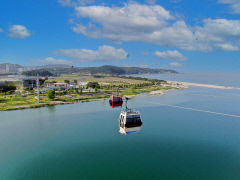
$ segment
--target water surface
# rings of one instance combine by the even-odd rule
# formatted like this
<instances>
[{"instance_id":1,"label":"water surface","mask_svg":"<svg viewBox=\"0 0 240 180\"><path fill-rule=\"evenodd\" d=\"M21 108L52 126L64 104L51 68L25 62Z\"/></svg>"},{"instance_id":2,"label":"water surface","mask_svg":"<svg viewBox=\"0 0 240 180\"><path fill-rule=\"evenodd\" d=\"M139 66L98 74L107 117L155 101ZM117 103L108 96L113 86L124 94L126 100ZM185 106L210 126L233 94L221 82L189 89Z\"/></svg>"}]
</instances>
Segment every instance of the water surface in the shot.
<instances>
[{"instance_id":1,"label":"water surface","mask_svg":"<svg viewBox=\"0 0 240 180\"><path fill-rule=\"evenodd\" d=\"M151 78L161 79L165 80L174 81L179 81L197 83L210 84L215 85L226 86L230 86L238 88L240 88L240 73L236 73L218 72L214 72L216 73L210 72L187 72L189 73L170 74L154 74L136 75L137 76Z\"/></svg>"},{"instance_id":2,"label":"water surface","mask_svg":"<svg viewBox=\"0 0 240 180\"><path fill-rule=\"evenodd\" d=\"M69 179L73 180L86 179L147 179L180 180L240 180L240 118L231 117L161 106L160 104L168 104L239 115L240 99L239 90L219 90L204 88L190 88L185 90L172 91L162 96L140 95L130 101L128 105L141 111L143 122L143 127L140 133L129 135L120 135L117 120L121 109L112 109L108 107L107 101L102 101L41 108L16 111L0 112L0 180L64 180Z\"/></svg>"}]
</instances>

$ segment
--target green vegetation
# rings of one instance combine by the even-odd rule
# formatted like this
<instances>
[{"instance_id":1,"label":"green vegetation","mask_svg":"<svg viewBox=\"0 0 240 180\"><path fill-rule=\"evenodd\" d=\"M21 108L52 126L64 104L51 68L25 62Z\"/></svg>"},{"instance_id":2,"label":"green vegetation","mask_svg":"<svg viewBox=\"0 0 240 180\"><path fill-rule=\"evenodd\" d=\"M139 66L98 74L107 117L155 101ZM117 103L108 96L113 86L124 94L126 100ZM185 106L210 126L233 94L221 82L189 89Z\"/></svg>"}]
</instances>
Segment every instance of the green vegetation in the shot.
<instances>
[{"instance_id":1,"label":"green vegetation","mask_svg":"<svg viewBox=\"0 0 240 180\"><path fill-rule=\"evenodd\" d=\"M70 81L68 80L64 80L64 83L70 84Z\"/></svg>"},{"instance_id":2,"label":"green vegetation","mask_svg":"<svg viewBox=\"0 0 240 180\"><path fill-rule=\"evenodd\" d=\"M122 95L137 95L137 94L160 90L165 90L172 89L172 87L167 87L166 82L161 80L141 78L137 77L129 77L107 76L99 77L89 76L83 76L85 82L90 80L87 85L75 88L53 91L55 90L43 91L41 93L41 102L37 104L35 89L27 89L20 91L15 92L8 91L0 93L0 111L9 110L19 109L34 108L46 106L51 105L66 104L78 102L86 102L92 100L97 100L105 98L109 98L110 95L118 92ZM81 79L75 79L78 77L71 78L63 77L60 79L56 78L46 83L50 84L56 81L59 82L63 82L65 78L65 82L76 82L77 80L82 81ZM6 84L9 86L12 84ZM165 84L163 87L162 84Z\"/></svg>"},{"instance_id":3,"label":"green vegetation","mask_svg":"<svg viewBox=\"0 0 240 180\"><path fill-rule=\"evenodd\" d=\"M158 85L162 83L167 83L167 81L163 80L155 79L151 79L139 77L129 76L118 76L124 79L127 79L138 80L151 82L153 84L157 85L158 83Z\"/></svg>"},{"instance_id":4,"label":"green vegetation","mask_svg":"<svg viewBox=\"0 0 240 180\"><path fill-rule=\"evenodd\" d=\"M53 90L49 90L47 93L47 97L52 100L55 99L55 91Z\"/></svg>"},{"instance_id":5,"label":"green vegetation","mask_svg":"<svg viewBox=\"0 0 240 180\"><path fill-rule=\"evenodd\" d=\"M50 76L54 76L52 75L54 74L49 71L45 69L39 69L37 70L26 71L21 74L28 76L37 76L38 73L39 75L40 76L44 76L45 77Z\"/></svg>"},{"instance_id":6,"label":"green vegetation","mask_svg":"<svg viewBox=\"0 0 240 180\"><path fill-rule=\"evenodd\" d=\"M106 76L100 75L93 75L94 78L104 78Z\"/></svg>"},{"instance_id":7,"label":"green vegetation","mask_svg":"<svg viewBox=\"0 0 240 180\"><path fill-rule=\"evenodd\" d=\"M80 68L79 71L81 73L87 73L96 75L98 74L113 75L117 75L134 74L144 74L148 73L152 74L163 73L177 73L177 72L172 70L158 69L145 68L133 67L123 67L113 66L105 65L107 66L96 67Z\"/></svg>"},{"instance_id":8,"label":"green vegetation","mask_svg":"<svg viewBox=\"0 0 240 180\"><path fill-rule=\"evenodd\" d=\"M82 94L83 92L83 88L81 87L79 91L79 94Z\"/></svg>"},{"instance_id":9,"label":"green vegetation","mask_svg":"<svg viewBox=\"0 0 240 180\"><path fill-rule=\"evenodd\" d=\"M36 104L36 101L34 97L32 96L21 96L15 95L13 96L4 96L0 97L0 109L1 111L6 110L16 109L16 107L21 107L28 106L28 107L32 105Z\"/></svg>"},{"instance_id":10,"label":"green vegetation","mask_svg":"<svg viewBox=\"0 0 240 180\"><path fill-rule=\"evenodd\" d=\"M94 88L92 89L100 88L100 86L98 82L88 82L87 87L88 88Z\"/></svg>"},{"instance_id":11,"label":"green vegetation","mask_svg":"<svg viewBox=\"0 0 240 180\"><path fill-rule=\"evenodd\" d=\"M52 65L54 66L42 67L42 69L41 69L29 71L22 73L25 75L32 76L36 76L38 72L41 76L51 76L56 75L54 76L59 76L62 74L77 74L75 73L82 74L88 74L95 75L96 78L102 78L103 75L117 75L136 74L148 74L167 73L178 73L175 70L161 69L142 68L136 67L125 67L111 66L107 65L98 67L91 67L81 68L77 67L73 68L70 66L56 66Z\"/></svg>"},{"instance_id":12,"label":"green vegetation","mask_svg":"<svg viewBox=\"0 0 240 180\"><path fill-rule=\"evenodd\" d=\"M11 92L16 90L16 84L11 82L0 82L0 92L8 93L7 92L9 93L7 94L11 94Z\"/></svg>"},{"instance_id":13,"label":"green vegetation","mask_svg":"<svg viewBox=\"0 0 240 180\"><path fill-rule=\"evenodd\" d=\"M147 86L143 88L139 87L131 86L131 88L130 89L122 90L119 92L123 95L137 95L143 93L147 93L153 91L164 90L168 90L172 89L171 87L167 87L155 86Z\"/></svg>"}]
</instances>

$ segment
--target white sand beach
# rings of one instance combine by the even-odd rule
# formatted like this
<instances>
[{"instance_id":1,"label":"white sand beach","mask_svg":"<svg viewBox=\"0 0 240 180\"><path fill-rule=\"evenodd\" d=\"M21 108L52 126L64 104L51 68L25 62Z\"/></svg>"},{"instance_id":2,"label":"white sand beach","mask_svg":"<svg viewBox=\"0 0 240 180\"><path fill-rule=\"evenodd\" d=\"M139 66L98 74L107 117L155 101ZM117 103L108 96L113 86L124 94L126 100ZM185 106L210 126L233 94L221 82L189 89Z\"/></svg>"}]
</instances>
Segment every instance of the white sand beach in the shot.
<instances>
[{"instance_id":1,"label":"white sand beach","mask_svg":"<svg viewBox=\"0 0 240 180\"><path fill-rule=\"evenodd\" d=\"M153 95L163 95L164 93L164 91L162 90L155 90L157 91L152 91L148 94Z\"/></svg>"},{"instance_id":2,"label":"white sand beach","mask_svg":"<svg viewBox=\"0 0 240 180\"><path fill-rule=\"evenodd\" d=\"M230 90L234 88L232 87L223 86L217 85L203 84L197 83L185 82L181 82L167 81L170 83L174 83L178 84L178 83L182 84L182 85L187 87L191 86L200 87L212 88L221 89Z\"/></svg>"}]
</instances>

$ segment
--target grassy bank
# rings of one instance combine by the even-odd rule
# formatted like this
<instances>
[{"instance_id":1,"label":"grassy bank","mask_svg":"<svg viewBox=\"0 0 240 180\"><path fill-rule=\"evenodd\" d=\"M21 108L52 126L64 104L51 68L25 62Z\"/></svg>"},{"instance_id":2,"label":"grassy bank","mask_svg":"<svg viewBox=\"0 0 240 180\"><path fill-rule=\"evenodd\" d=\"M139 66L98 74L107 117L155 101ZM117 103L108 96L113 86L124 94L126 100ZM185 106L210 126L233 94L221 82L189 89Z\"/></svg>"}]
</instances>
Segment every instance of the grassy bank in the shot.
<instances>
[{"instance_id":1,"label":"grassy bank","mask_svg":"<svg viewBox=\"0 0 240 180\"><path fill-rule=\"evenodd\" d=\"M91 96L69 95L55 98L54 100L49 100L47 97L43 96L41 98L41 102L39 103L37 103L35 96L31 95L26 97L22 96L12 96L0 97L0 111L16 110L33 108L37 108L47 106L56 105L67 104L71 104L77 102L87 102L92 100L96 100L108 98L109 96L100 95L98 96L95 95Z\"/></svg>"},{"instance_id":2,"label":"grassy bank","mask_svg":"<svg viewBox=\"0 0 240 180\"><path fill-rule=\"evenodd\" d=\"M22 96L18 95L6 96L1 96L0 99L0 111L17 110L22 109L35 108L47 106L51 105L70 104L77 102L86 102L96 100L105 99L109 98L111 94L116 92L115 90L111 91L112 90L105 91L103 90L96 93L84 93L80 95L78 94L69 94L60 96L56 96L56 98L52 100L48 99L46 95L47 94L42 94L41 97L41 103L37 103L36 97L34 95ZM155 87L145 87L147 88L126 89L120 90L120 94L124 96L131 95L137 95L141 93L147 93L152 91L161 90L168 90L171 88Z\"/></svg>"},{"instance_id":3,"label":"grassy bank","mask_svg":"<svg viewBox=\"0 0 240 180\"><path fill-rule=\"evenodd\" d=\"M100 89L95 89L89 90L89 92L87 88L84 92L76 89L72 89L63 91L57 91L54 99L49 99L46 93L41 93L41 103L37 103L37 100L33 91L26 95L4 95L0 96L0 111L16 110L21 109L35 108L47 106L51 105L68 104L79 102L86 102L96 100L105 99L109 98L111 94L115 94L118 91L121 95L125 96L130 95L137 95L141 93L147 93L160 90L166 91L174 88L170 86L166 86L166 82L162 81L143 78L127 77L111 77L107 76L107 77L103 76L99 77L87 76L82 77L77 77L79 81L94 81L100 83ZM56 78L54 80L58 81L67 79L67 77L61 77L61 79ZM72 81L76 79L76 77L71 77L67 80ZM162 86L162 83L165 83L165 86Z\"/></svg>"}]
</instances>

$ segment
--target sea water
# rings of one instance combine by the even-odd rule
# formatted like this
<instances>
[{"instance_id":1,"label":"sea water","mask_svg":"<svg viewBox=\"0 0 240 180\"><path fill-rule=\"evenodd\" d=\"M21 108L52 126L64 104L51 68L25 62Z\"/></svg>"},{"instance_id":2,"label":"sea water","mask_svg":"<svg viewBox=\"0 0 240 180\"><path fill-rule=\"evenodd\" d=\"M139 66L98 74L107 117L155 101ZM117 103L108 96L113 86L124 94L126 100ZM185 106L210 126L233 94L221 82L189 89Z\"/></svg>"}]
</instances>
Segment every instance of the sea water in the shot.
<instances>
[{"instance_id":1,"label":"sea water","mask_svg":"<svg viewBox=\"0 0 240 180\"><path fill-rule=\"evenodd\" d=\"M240 115L240 90L227 90L193 87L185 90L172 90L163 95L153 95L143 94L131 99L128 106L140 110L143 122L143 127L139 133L128 135L119 134L118 117L121 109L113 109L109 107L107 100L50 107L4 112L0 112L0 180L44 180L115 179L152 179L175 180L240 180L240 118L184 109L173 108L177 106L235 115ZM163 104L174 106L163 106Z\"/></svg>"},{"instance_id":2,"label":"sea water","mask_svg":"<svg viewBox=\"0 0 240 180\"><path fill-rule=\"evenodd\" d=\"M154 74L138 75L134 75L136 76L160 79L172 81L176 81L189 82L195 83L210 84L215 85L228 86L240 88L240 73L236 73L218 72L214 73L206 72L188 72L188 73L168 74Z\"/></svg>"}]
</instances>

